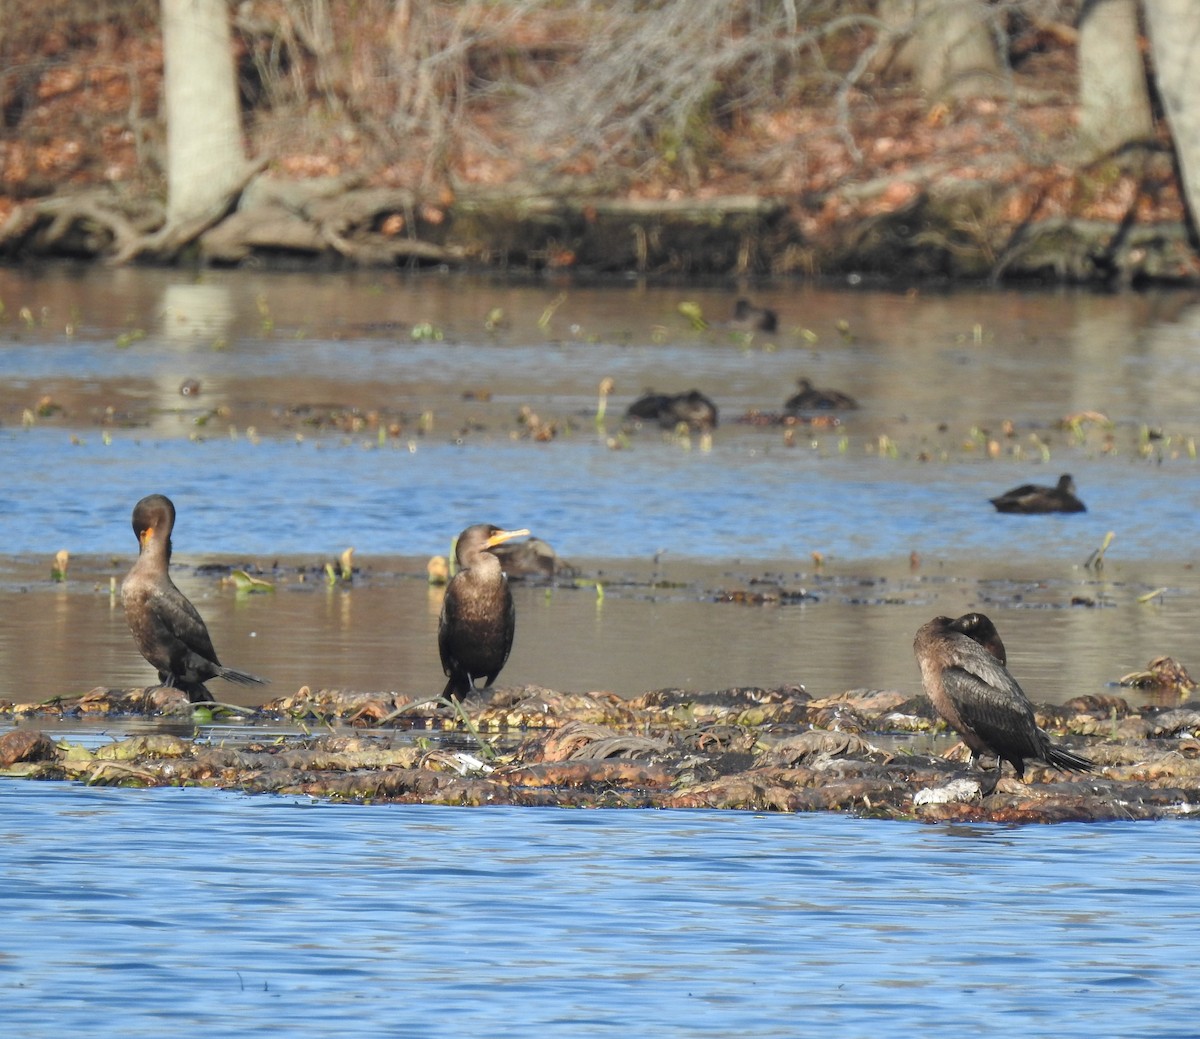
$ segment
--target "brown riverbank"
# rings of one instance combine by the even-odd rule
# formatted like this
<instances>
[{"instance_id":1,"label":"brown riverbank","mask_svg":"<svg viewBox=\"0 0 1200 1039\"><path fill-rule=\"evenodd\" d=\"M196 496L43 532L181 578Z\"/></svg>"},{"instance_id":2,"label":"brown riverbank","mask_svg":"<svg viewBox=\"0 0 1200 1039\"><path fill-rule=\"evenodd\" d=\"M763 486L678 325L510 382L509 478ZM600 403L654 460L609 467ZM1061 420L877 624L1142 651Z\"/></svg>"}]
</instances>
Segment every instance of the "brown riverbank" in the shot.
<instances>
[{"instance_id":1,"label":"brown riverbank","mask_svg":"<svg viewBox=\"0 0 1200 1039\"><path fill-rule=\"evenodd\" d=\"M1018 26L1010 43L1010 79L999 95L932 104L910 86L865 77L852 88L833 89L821 76L845 74L871 35L864 28L835 39L820 73L797 73L785 97L760 92L719 115L705 107L680 141L667 134L624 151L585 140L579 112L573 113L573 139L537 144L535 128L493 90L457 104L435 135L424 123L403 134L388 126L399 74L366 83L333 82L306 44L248 10L236 18L250 163L259 170L226 214L164 251L153 236L163 223L161 51L154 11L138 6L110 24L30 22L8 42L10 64L23 70L4 94L8 135L0 144L0 255L16 262L36 257L323 268L429 266L604 275L1028 280L1115 285L1200 281L1165 127L1144 147L1091 162L1076 158L1077 70L1071 35ZM517 67L513 96L552 90L535 70L542 61L569 70L589 36L586 16L564 12L502 23L464 48L463 64L489 83ZM365 9L337 29L347 52L370 52L383 30ZM265 56L283 50L278 69Z\"/></svg>"},{"instance_id":2,"label":"brown riverbank","mask_svg":"<svg viewBox=\"0 0 1200 1039\"><path fill-rule=\"evenodd\" d=\"M988 794L967 770L924 698L871 689L814 699L799 687L729 689L713 693L665 688L628 701L604 693L565 693L531 686L496 690L465 705L484 742L476 744L444 708L401 696L304 689L235 715L247 729L225 728L220 742L160 734L134 736L91 751L65 741L57 743L37 729L39 718L146 716L175 720L212 720L207 709L198 717L181 693L164 689L94 690L83 697L46 704L0 705L21 726L0 737L0 777L71 780L121 786L196 785L364 802L597 807L718 808L763 811L834 811L874 817L928 821L1042 822L1147 819L1191 815L1200 803L1200 749L1192 733L1200 723L1198 704L1135 710L1120 696L1087 696L1037 710L1039 724L1099 765L1091 775L1066 774L1033 764L1023 784L1009 774ZM256 738L253 723L334 727L325 735Z\"/></svg>"}]
</instances>

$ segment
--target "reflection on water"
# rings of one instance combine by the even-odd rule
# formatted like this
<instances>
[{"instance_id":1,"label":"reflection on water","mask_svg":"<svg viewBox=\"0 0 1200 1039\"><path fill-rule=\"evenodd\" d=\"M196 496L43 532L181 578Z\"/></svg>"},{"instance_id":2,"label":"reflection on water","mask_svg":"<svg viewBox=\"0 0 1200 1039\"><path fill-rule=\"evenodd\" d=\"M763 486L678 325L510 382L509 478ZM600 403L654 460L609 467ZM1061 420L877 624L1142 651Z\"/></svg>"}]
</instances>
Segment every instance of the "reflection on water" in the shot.
<instances>
[{"instance_id":1,"label":"reflection on water","mask_svg":"<svg viewBox=\"0 0 1200 1039\"><path fill-rule=\"evenodd\" d=\"M554 285L372 273L322 276L55 269L37 274L0 268L0 467L0 697L26 701L149 680L110 587L133 562L132 503L153 490L176 499L176 579L204 614L224 661L274 679L268 696L310 686L431 693L443 687L434 638L440 593L424 584L424 561L471 521L530 527L607 589L517 586L517 643L500 683L621 692L802 682L816 695L869 686L918 690L911 636L929 616L981 608L997 619L1015 673L1035 700L1065 701L1167 653L1196 668L1200 583L1192 570L1200 471L1189 447L1200 388L1200 312L1191 296L979 293L904 296L779 286L756 295L781 313L780 335L743 340L718 327L693 332L675 309L687 297L715 319L731 312L734 291L618 286L584 289ZM1194 858L1188 822L1081 827L936 829L834 817L331 806L193 790L136 791L6 782L0 802L0 969L6 1032L36 1039L115 1026L123 1036L370 1035L879 1035L897 1028L937 1037L1016 1028L1061 1037L1194 1035L1191 955L1200 904L1183 877ZM725 417L710 451L645 435L612 452L592 424L601 378L616 380L609 421L645 388L706 391ZM781 430L729 421L749 409L777 410L800 374L851 393L864 405L840 426L786 446ZM1047 482L1071 470L1090 511L1081 517L999 518L985 499L1019 482ZM292 417L297 403L382 411L399 437L319 431ZM279 569L274 594L243 597L192 567L209 556ZM1111 417L1120 450L1048 432L1061 417L1088 409ZM561 428L553 444L510 441L523 404ZM352 585L324 586L319 568L351 544L363 569ZM785 606L717 603L722 590L810 592ZM961 445L1012 420L1003 462ZM1109 530L1117 536L1101 574L1080 567ZM73 552L68 582L50 584L49 562L60 548ZM66 412L21 420L45 395ZM1144 424L1149 461L1129 447ZM220 698L246 692L214 682Z\"/></svg>"},{"instance_id":2,"label":"reflection on water","mask_svg":"<svg viewBox=\"0 0 1200 1039\"><path fill-rule=\"evenodd\" d=\"M1173 655L1195 670L1195 632L1200 619L1200 584L1195 577L1113 565L1099 578L1069 568L1038 582L988 576L971 580L905 569L821 573L665 562L655 568L582 560L584 572L606 584L603 598L591 587L513 585L518 618L516 644L498 685L535 684L562 690L611 691L627 697L665 686L706 689L802 683L815 696L862 688L893 688L917 693L921 685L910 647L916 629L932 616L982 609L994 618L1008 645L1011 669L1035 701L1060 702L1081 694L1111 692L1110 683L1160 654ZM433 695L444 686L435 642L442 590L425 584L421 559L356 560L362 567L354 583L328 586L320 574L299 582L295 563L280 569L273 594L244 595L180 561L175 579L203 613L223 662L268 677L270 687L249 689L214 680L211 687L218 699L253 705L303 686ZM128 688L155 680L134 646L118 599L109 594L110 580L124 571L104 561L79 559L65 585L50 585L40 569L14 565L0 571L0 698L24 702L80 693L97 685ZM719 602L723 592L777 597L761 605ZM1170 594L1140 604L1137 599L1169 582ZM1123 689L1132 704L1145 702L1145 693ZM781 606L778 595L808 596Z\"/></svg>"},{"instance_id":3,"label":"reflection on water","mask_svg":"<svg viewBox=\"0 0 1200 1039\"><path fill-rule=\"evenodd\" d=\"M1200 904L1193 885L1179 884L1191 861L1192 823L1162 822L1148 842L1144 825L1065 825L1008 831L987 827L941 829L828 816L330 806L201 790L110 790L51 784L8 784L0 817L1 906L6 924L0 967L8 1032L32 1039L95 1031L97 1022L119 1021L122 1036L180 1036L241 1037L269 1029L289 1035L690 1036L880 1035L906 1020L932 1038L995 1033L1004 1021L1063 1039L1194 1035L1191 953Z\"/></svg>"},{"instance_id":4,"label":"reflection on water","mask_svg":"<svg viewBox=\"0 0 1200 1039\"><path fill-rule=\"evenodd\" d=\"M733 290L620 285L563 288L451 276L297 275L51 269L37 274L0 269L1 457L7 493L0 499L0 542L15 571L0 598L0 695L20 699L144 681L147 674L106 591L137 551L128 520L133 503L151 490L170 494L179 510L175 544L181 582L202 608L224 660L274 679L273 693L303 685L429 691L442 686L433 641L437 607L420 578L424 561L471 521L530 527L564 555L610 585L603 602L588 590L519 589L519 639L502 681L635 693L666 685L709 687L801 681L817 693L864 686L916 687L910 637L931 614L980 607L997 616L1017 673L1037 699L1058 700L1089 691L1165 652L1191 664L1199 612L1193 571L1200 469L1190 447L1200 386L1200 311L1190 294L850 293L805 286L763 287L755 296L781 313L780 333L746 339L718 325L733 307ZM606 428L642 390L698 388L716 398L724 418L709 451L646 433L611 451L592 421L600 378L616 380ZM281 586L275 596L240 599L186 567L210 555L269 566L280 556L318 566L352 544L368 574L351 588ZM863 404L836 429L804 432L788 447L780 429L734 422L749 409L777 410L800 374L850 392ZM1090 510L1079 516L1000 517L986 499L1018 482L1051 482L1069 467ZM809 589L817 598L783 608L718 605L711 599L768 571L780 573L785 590ZM318 429L291 415L295 404L382 411L400 435ZM1098 430L1078 440L1052 428L1065 414L1101 411L1114 422L1114 456ZM512 440L524 404L561 429L552 444ZM66 587L49 586L41 562L66 547L76 560ZM612 572L687 583L688 591L621 589ZM1007 421L1001 460L986 460L978 431ZM715 324L697 332L677 312L681 299L695 300ZM1115 535L1102 576L1080 568L1109 532ZM64 407L23 427L20 414L45 395ZM200 382L199 394L179 396L184 378ZM1146 459L1134 449L1144 424ZM377 582L387 570L412 576Z\"/></svg>"}]
</instances>

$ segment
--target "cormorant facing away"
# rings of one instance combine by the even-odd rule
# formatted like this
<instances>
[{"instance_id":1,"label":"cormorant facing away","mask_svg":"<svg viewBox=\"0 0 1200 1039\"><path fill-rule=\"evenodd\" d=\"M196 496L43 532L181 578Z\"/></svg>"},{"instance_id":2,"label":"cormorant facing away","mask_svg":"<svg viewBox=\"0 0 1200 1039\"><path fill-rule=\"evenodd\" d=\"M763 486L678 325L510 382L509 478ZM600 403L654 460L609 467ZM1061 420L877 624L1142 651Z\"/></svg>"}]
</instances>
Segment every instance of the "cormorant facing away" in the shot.
<instances>
[{"instance_id":1,"label":"cormorant facing away","mask_svg":"<svg viewBox=\"0 0 1200 1039\"><path fill-rule=\"evenodd\" d=\"M179 689L187 694L191 702L210 702L214 699L203 683L217 676L239 684L264 684L265 679L220 664L204 622L194 606L175 585L169 576L169 563L172 549L171 536L176 515L173 503L164 495L152 494L141 499L133 510L132 525L140 547L138 558L122 583L121 592L127 621L140 652L157 671L162 685Z\"/></svg>"},{"instance_id":2,"label":"cormorant facing away","mask_svg":"<svg viewBox=\"0 0 1200 1039\"><path fill-rule=\"evenodd\" d=\"M474 689L476 680L483 677L485 688L491 685L503 667L511 650L515 627L515 611L506 576L499 560L489 549L512 538L529 535L529 529L505 530L489 524L476 524L465 529L457 539L456 554L459 569L447 586L439 620L438 643L443 670L449 678L442 696L459 700Z\"/></svg>"},{"instance_id":3,"label":"cormorant facing away","mask_svg":"<svg viewBox=\"0 0 1200 1039\"><path fill-rule=\"evenodd\" d=\"M1090 771L1096 766L1092 761L1052 743L1046 733L1038 728L1030 701L1005 667L1004 647L992 622L985 615L972 613L959 618L936 617L918 630L913 647L921 670L924 688L938 714L959 734L971 753L971 767L975 767L981 753L997 755L997 778L1005 760L1012 764L1019 778L1023 778L1025 759L1036 759L1063 770Z\"/></svg>"},{"instance_id":4,"label":"cormorant facing away","mask_svg":"<svg viewBox=\"0 0 1200 1039\"><path fill-rule=\"evenodd\" d=\"M798 392L789 398L784 405L785 412L791 414L813 411L844 410L856 409L859 405L855 399L837 389L822 389L814 387L808 378L802 377L797 380Z\"/></svg>"},{"instance_id":5,"label":"cormorant facing away","mask_svg":"<svg viewBox=\"0 0 1200 1039\"><path fill-rule=\"evenodd\" d=\"M1012 489L997 497L989 499L999 513L1040 514L1056 512L1073 513L1086 511L1086 506L1076 495L1076 490L1071 474L1062 474L1054 487L1026 484Z\"/></svg>"}]
</instances>

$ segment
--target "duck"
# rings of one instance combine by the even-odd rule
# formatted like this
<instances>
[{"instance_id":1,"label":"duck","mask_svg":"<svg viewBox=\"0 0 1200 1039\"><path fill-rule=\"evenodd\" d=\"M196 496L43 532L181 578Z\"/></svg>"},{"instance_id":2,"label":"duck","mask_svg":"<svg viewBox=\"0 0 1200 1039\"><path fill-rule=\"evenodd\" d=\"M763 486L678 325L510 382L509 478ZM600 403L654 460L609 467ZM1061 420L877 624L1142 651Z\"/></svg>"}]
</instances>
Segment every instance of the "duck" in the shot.
<instances>
[{"instance_id":1,"label":"duck","mask_svg":"<svg viewBox=\"0 0 1200 1039\"><path fill-rule=\"evenodd\" d=\"M1054 487L1026 484L1011 489L996 497L989 499L998 512L1015 514L1078 513L1087 511L1083 502L1077 497L1075 485L1071 474L1062 474Z\"/></svg>"},{"instance_id":2,"label":"duck","mask_svg":"<svg viewBox=\"0 0 1200 1039\"><path fill-rule=\"evenodd\" d=\"M800 377L797 381L798 391L785 402L784 411L789 414L826 410L848 410L857 409L859 405L854 398L836 389L823 389L815 387L807 377Z\"/></svg>"}]
</instances>

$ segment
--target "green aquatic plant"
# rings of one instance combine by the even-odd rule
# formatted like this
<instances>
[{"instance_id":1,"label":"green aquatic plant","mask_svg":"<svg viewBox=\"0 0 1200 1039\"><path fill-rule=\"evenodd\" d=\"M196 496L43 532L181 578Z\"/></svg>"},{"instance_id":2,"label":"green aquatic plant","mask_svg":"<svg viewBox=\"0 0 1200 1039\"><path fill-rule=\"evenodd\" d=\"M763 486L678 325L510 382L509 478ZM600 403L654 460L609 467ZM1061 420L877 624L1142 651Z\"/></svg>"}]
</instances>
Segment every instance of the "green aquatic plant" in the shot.
<instances>
[{"instance_id":1,"label":"green aquatic plant","mask_svg":"<svg viewBox=\"0 0 1200 1039\"><path fill-rule=\"evenodd\" d=\"M1085 569L1091 569L1098 572L1103 568L1105 554L1115 538L1115 532L1109 531L1105 536L1100 547L1092 552L1088 557L1084 564Z\"/></svg>"},{"instance_id":2,"label":"green aquatic plant","mask_svg":"<svg viewBox=\"0 0 1200 1039\"><path fill-rule=\"evenodd\" d=\"M237 592L243 594L273 592L275 588L272 582L252 576L242 569L232 571L230 578Z\"/></svg>"},{"instance_id":3,"label":"green aquatic plant","mask_svg":"<svg viewBox=\"0 0 1200 1039\"><path fill-rule=\"evenodd\" d=\"M441 342L444 338L444 334L443 329L427 321L413 325L410 331L410 338L414 341L436 341Z\"/></svg>"},{"instance_id":4,"label":"green aquatic plant","mask_svg":"<svg viewBox=\"0 0 1200 1039\"><path fill-rule=\"evenodd\" d=\"M265 295L260 293L256 298L255 302L260 316L260 324L261 330L265 333L270 333L275 328L275 322Z\"/></svg>"},{"instance_id":5,"label":"green aquatic plant","mask_svg":"<svg viewBox=\"0 0 1200 1039\"><path fill-rule=\"evenodd\" d=\"M703 315L701 307L697 303L690 301L682 301L677 306L678 312L688 320L694 331L705 331L710 325Z\"/></svg>"},{"instance_id":6,"label":"green aquatic plant","mask_svg":"<svg viewBox=\"0 0 1200 1039\"><path fill-rule=\"evenodd\" d=\"M608 398L615 388L614 380L609 376L600 381L597 409L595 423L597 430L603 432Z\"/></svg>"},{"instance_id":7,"label":"green aquatic plant","mask_svg":"<svg viewBox=\"0 0 1200 1039\"><path fill-rule=\"evenodd\" d=\"M51 570L51 580L57 582L62 582L66 580L69 561L69 552L65 549L57 551Z\"/></svg>"},{"instance_id":8,"label":"green aquatic plant","mask_svg":"<svg viewBox=\"0 0 1200 1039\"><path fill-rule=\"evenodd\" d=\"M538 320L538 325L544 332L548 327L555 313L568 298L566 293L559 293L544 309Z\"/></svg>"},{"instance_id":9,"label":"green aquatic plant","mask_svg":"<svg viewBox=\"0 0 1200 1039\"><path fill-rule=\"evenodd\" d=\"M347 547L341 554L339 558L340 575L342 580L348 582L353 580L353 555L356 550L352 547Z\"/></svg>"},{"instance_id":10,"label":"green aquatic plant","mask_svg":"<svg viewBox=\"0 0 1200 1039\"><path fill-rule=\"evenodd\" d=\"M490 333L494 333L507 325L507 321L504 308L497 306L490 310L485 320L484 325L485 329Z\"/></svg>"},{"instance_id":11,"label":"green aquatic plant","mask_svg":"<svg viewBox=\"0 0 1200 1039\"><path fill-rule=\"evenodd\" d=\"M467 714L459 701L438 695L414 700L391 712L379 720L377 725L381 727L401 717L409 711L428 704L437 704L451 707L470 734L475 740L484 759L490 762L496 758L496 752L490 743L484 740L478 729Z\"/></svg>"}]
</instances>

